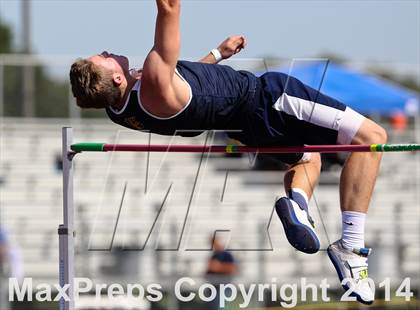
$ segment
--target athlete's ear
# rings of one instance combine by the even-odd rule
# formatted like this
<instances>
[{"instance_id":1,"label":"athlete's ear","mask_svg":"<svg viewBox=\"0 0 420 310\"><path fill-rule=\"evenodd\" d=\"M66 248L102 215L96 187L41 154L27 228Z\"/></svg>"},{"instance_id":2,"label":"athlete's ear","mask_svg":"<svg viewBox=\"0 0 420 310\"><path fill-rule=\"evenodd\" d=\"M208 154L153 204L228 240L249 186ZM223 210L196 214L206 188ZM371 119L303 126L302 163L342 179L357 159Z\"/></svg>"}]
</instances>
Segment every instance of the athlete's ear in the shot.
<instances>
[{"instance_id":1,"label":"athlete's ear","mask_svg":"<svg viewBox=\"0 0 420 310\"><path fill-rule=\"evenodd\" d=\"M113 82L118 86L120 86L123 80L122 74L118 73L113 73Z\"/></svg>"}]
</instances>

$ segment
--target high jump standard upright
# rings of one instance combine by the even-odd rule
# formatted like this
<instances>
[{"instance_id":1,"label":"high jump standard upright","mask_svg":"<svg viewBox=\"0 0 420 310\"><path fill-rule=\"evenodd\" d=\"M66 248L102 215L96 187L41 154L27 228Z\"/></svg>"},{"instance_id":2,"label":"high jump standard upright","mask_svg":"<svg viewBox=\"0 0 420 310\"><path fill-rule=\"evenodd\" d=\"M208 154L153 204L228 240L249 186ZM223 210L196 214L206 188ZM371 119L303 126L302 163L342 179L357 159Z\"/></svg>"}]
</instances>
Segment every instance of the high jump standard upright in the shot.
<instances>
[{"instance_id":1,"label":"high jump standard upright","mask_svg":"<svg viewBox=\"0 0 420 310\"><path fill-rule=\"evenodd\" d=\"M59 238L59 283L62 288L67 288L67 294L70 300L66 300L62 297L60 300L60 310L75 310L74 285L74 278L75 274L74 265L74 240L75 236L74 223L73 185L73 168L72 170L73 158L75 153L71 151L71 147L73 136L72 128L64 127L62 130L62 158L63 180L63 224L60 225L58 230Z\"/></svg>"}]
</instances>

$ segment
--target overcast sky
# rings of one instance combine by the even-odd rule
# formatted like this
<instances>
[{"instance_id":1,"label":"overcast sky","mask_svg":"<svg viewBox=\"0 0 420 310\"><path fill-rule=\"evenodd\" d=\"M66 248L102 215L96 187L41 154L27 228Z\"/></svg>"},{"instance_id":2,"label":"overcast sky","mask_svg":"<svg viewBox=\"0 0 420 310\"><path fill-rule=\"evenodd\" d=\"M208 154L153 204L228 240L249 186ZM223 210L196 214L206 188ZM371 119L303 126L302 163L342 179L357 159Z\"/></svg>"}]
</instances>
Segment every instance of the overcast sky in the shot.
<instances>
[{"instance_id":1,"label":"overcast sky","mask_svg":"<svg viewBox=\"0 0 420 310\"><path fill-rule=\"evenodd\" d=\"M242 57L255 57L274 56L285 58L315 57L321 53L328 52L337 54L354 61L406 63L414 65L419 65L420 45L420 1L413 0L397 1L260 1L228 1L222 0L214 1L183 0L182 5L182 57L187 58L199 57L206 53L230 34L243 34L247 36L249 44ZM154 20L156 13L155 2L151 0L138 1L132 0L106 1L96 0L49 1L33 0L32 5L32 41L34 52L42 54L86 55L105 50L123 54L145 56L153 43ZM0 16L6 22L12 25L16 37L20 38L20 0L0 0Z\"/></svg>"}]
</instances>

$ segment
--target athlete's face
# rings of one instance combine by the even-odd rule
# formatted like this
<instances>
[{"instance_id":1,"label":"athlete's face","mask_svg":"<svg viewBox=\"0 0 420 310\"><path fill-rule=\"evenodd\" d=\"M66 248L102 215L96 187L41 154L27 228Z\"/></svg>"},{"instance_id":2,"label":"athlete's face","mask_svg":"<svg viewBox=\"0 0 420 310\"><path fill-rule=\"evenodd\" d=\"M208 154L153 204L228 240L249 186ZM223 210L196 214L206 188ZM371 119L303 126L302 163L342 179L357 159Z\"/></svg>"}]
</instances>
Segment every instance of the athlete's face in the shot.
<instances>
[{"instance_id":1,"label":"athlete's face","mask_svg":"<svg viewBox=\"0 0 420 310\"><path fill-rule=\"evenodd\" d=\"M100 54L95 55L88 58L88 60L92 61L94 64L104 68L112 72L114 77L115 82L121 82L121 79L125 80L125 76L129 73L129 62L127 57L120 55L116 55L105 51Z\"/></svg>"},{"instance_id":2,"label":"athlete's face","mask_svg":"<svg viewBox=\"0 0 420 310\"><path fill-rule=\"evenodd\" d=\"M88 59L90 60L96 64L104 67L113 71L118 70L118 69L124 71L124 72L128 72L129 67L129 63L128 58L122 55L116 55L105 51L101 53L93 56Z\"/></svg>"}]
</instances>

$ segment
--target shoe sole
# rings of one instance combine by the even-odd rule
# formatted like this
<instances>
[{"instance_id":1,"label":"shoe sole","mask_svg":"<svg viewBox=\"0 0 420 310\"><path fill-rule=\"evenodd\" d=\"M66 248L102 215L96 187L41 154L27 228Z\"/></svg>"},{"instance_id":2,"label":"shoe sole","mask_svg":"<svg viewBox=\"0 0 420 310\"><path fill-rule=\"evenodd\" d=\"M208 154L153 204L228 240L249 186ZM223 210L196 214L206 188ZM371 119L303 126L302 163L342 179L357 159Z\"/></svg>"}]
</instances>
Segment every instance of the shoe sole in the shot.
<instances>
[{"instance_id":1,"label":"shoe sole","mask_svg":"<svg viewBox=\"0 0 420 310\"><path fill-rule=\"evenodd\" d=\"M294 211L291 203L288 199L283 197L278 200L275 206L276 212L282 222L285 233L288 240L291 245L298 250L308 254L313 254L319 251L320 245L319 239L311 229L305 225L299 222Z\"/></svg>"},{"instance_id":2,"label":"shoe sole","mask_svg":"<svg viewBox=\"0 0 420 310\"><path fill-rule=\"evenodd\" d=\"M332 253L332 251L329 246L327 249L327 253L337 273L341 284L344 278L341 272L335 257ZM358 294L353 291L349 296L354 297L358 300L357 301L363 304L368 305L370 305L374 302L372 301L366 301L361 298L359 294ZM351 290L349 289L351 288L346 285L342 285L343 289L346 291Z\"/></svg>"}]
</instances>

